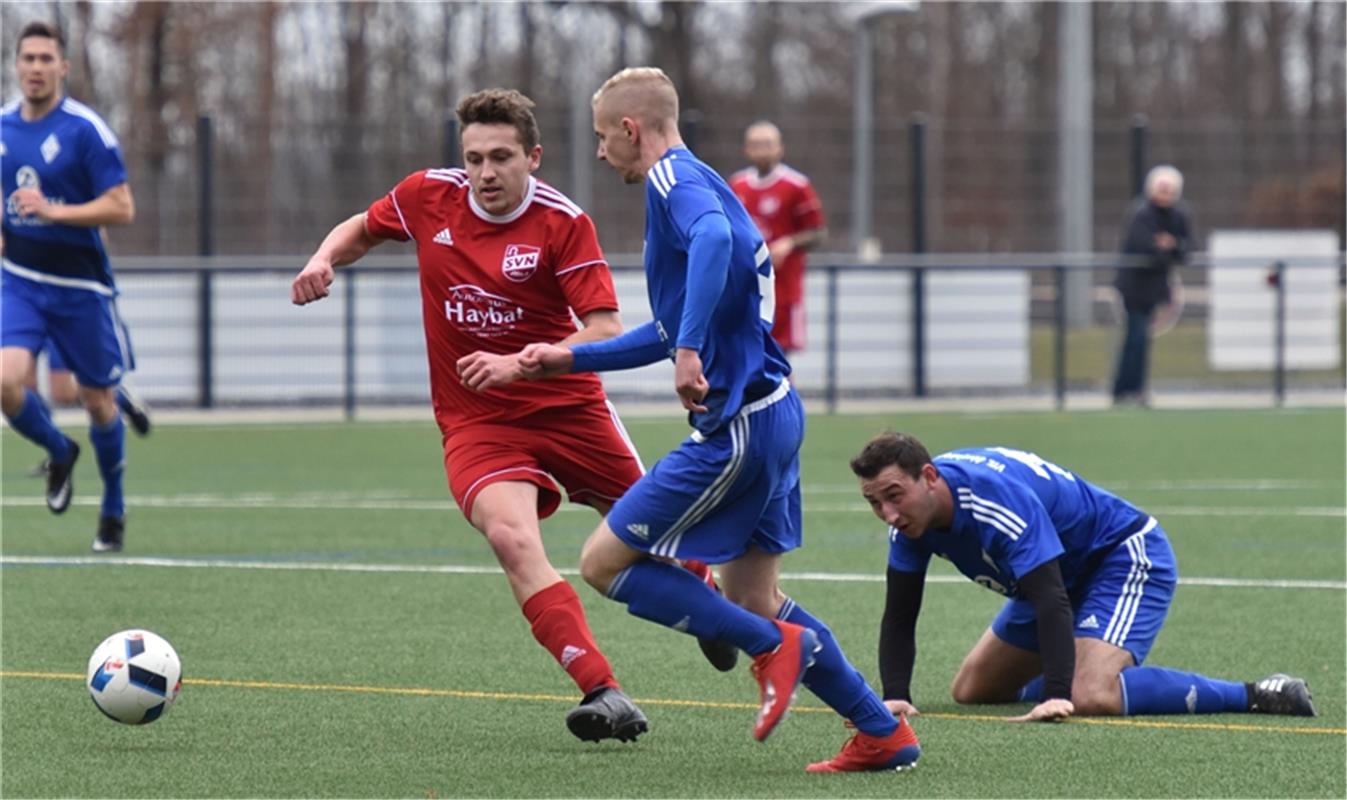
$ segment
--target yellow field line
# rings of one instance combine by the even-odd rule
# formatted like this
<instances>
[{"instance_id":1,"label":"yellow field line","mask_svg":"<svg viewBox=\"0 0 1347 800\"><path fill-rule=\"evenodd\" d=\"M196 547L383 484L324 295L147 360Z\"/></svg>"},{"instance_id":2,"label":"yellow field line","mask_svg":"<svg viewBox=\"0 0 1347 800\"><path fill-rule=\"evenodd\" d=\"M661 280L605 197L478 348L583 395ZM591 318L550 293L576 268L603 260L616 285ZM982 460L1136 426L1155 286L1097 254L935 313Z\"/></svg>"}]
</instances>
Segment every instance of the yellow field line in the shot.
<instances>
[{"instance_id":1,"label":"yellow field line","mask_svg":"<svg viewBox=\"0 0 1347 800\"><path fill-rule=\"evenodd\" d=\"M254 689L271 689L474 699L575 703L574 696L425 688L382 687L338 684L312 684L285 682L187 678L182 681L183 685ZM1236 732L1347 735L1347 728L1333 728L1191 722L1172 722L1157 720L1073 717L1065 723L1155 729L1199 730ZM757 710L757 704L671 699L635 698L640 704L654 706ZM0 678L17 678L83 681L86 676L76 673L17 671L0 671ZM1006 722L1007 716L932 712L919 715L924 719ZM829 707L793 706L792 712L835 714Z\"/></svg>"}]
</instances>

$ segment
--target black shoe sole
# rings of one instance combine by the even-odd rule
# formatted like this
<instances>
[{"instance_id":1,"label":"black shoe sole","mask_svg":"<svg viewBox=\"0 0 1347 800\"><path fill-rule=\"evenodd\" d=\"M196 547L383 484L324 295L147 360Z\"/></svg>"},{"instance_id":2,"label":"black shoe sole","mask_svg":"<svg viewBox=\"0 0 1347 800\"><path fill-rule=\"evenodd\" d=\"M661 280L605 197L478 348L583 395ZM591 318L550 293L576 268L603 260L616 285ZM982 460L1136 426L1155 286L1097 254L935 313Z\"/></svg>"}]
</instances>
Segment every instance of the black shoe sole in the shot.
<instances>
[{"instance_id":1,"label":"black shoe sole","mask_svg":"<svg viewBox=\"0 0 1347 800\"><path fill-rule=\"evenodd\" d=\"M48 479L48 488L46 494L47 506L50 512L58 515L67 511L73 500L73 475L75 465L80 455L80 448L73 440L69 440L71 449L71 458L63 468L68 470L62 485L66 488L66 495L63 503L58 505L52 505L50 482L50 470L62 468L54 464L49 466Z\"/></svg>"},{"instance_id":2,"label":"black shoe sole","mask_svg":"<svg viewBox=\"0 0 1347 800\"><path fill-rule=\"evenodd\" d=\"M583 711L568 715L566 722L571 733L583 741L597 742L607 739L617 739L624 742L631 742L636 740L638 736L649 731L648 721L641 719L628 721L614 730L608 717L599 713Z\"/></svg>"}]
</instances>

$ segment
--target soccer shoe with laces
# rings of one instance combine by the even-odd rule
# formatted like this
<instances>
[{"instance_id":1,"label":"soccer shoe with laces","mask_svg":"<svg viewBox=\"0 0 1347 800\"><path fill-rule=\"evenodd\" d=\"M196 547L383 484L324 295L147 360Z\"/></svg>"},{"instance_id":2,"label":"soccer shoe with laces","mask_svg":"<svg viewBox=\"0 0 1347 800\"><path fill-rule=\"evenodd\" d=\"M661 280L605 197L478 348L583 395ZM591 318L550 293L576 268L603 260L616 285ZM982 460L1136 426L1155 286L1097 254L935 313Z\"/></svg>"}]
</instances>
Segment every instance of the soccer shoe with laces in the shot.
<instances>
[{"instance_id":1,"label":"soccer shoe with laces","mask_svg":"<svg viewBox=\"0 0 1347 800\"><path fill-rule=\"evenodd\" d=\"M805 673L814 663L815 655L822 647L815 632L802 626L779 620L772 620L781 631L782 641L774 650L754 656L752 671L760 686L761 707L753 729L754 739L764 741L784 718L796 697L796 693Z\"/></svg>"},{"instance_id":2,"label":"soccer shoe with laces","mask_svg":"<svg viewBox=\"0 0 1347 800\"><path fill-rule=\"evenodd\" d=\"M569 729L575 736L584 741L599 741L612 738L625 742L635 741L639 735L649 730L648 720L643 713L626 694L616 687L602 687L586 696L579 706L567 713L566 722Z\"/></svg>"},{"instance_id":3,"label":"soccer shoe with laces","mask_svg":"<svg viewBox=\"0 0 1347 800\"><path fill-rule=\"evenodd\" d=\"M858 732L846 741L838 755L831 759L810 764L806 768L807 773L825 773L871 771L901 771L914 768L921 753L920 744L910 724L902 718L894 733L886 737L877 737Z\"/></svg>"},{"instance_id":4,"label":"soccer shoe with laces","mask_svg":"<svg viewBox=\"0 0 1347 800\"><path fill-rule=\"evenodd\" d=\"M698 638L699 647L710 664L719 671L726 672L732 671L737 664L738 658L738 649L730 643L714 639ZM704 562L692 560L682 561L683 567L699 578L710 588L721 594L710 566Z\"/></svg>"},{"instance_id":5,"label":"soccer shoe with laces","mask_svg":"<svg viewBox=\"0 0 1347 800\"><path fill-rule=\"evenodd\" d=\"M75 464L80 454L80 447L72 440L67 439L69 450L69 458L64 462L50 461L47 472L46 501L49 510L56 515L66 511L70 504L73 493L73 473Z\"/></svg>"},{"instance_id":6,"label":"soccer shoe with laces","mask_svg":"<svg viewBox=\"0 0 1347 800\"><path fill-rule=\"evenodd\" d=\"M1312 697L1305 680L1279 673L1247 685L1250 712L1270 714L1298 716L1318 716L1312 702Z\"/></svg>"},{"instance_id":7,"label":"soccer shoe with laces","mask_svg":"<svg viewBox=\"0 0 1347 800\"><path fill-rule=\"evenodd\" d=\"M125 517L118 517L102 516L100 520L97 534L91 545L91 551L96 552L117 552L122 550L125 532Z\"/></svg>"},{"instance_id":8,"label":"soccer shoe with laces","mask_svg":"<svg viewBox=\"0 0 1347 800\"><path fill-rule=\"evenodd\" d=\"M116 399L117 404L122 411L134 432L141 437L147 436L151 428L151 422L147 407L142 399L124 384L117 388Z\"/></svg>"}]
</instances>

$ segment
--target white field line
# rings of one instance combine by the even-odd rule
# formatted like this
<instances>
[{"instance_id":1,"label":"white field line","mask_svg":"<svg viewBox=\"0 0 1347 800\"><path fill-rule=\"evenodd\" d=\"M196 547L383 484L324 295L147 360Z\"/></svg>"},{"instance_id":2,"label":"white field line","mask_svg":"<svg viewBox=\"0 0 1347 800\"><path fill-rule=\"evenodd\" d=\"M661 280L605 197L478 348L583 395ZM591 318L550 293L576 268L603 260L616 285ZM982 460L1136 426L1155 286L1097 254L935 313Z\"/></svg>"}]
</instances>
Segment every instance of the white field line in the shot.
<instances>
[{"instance_id":1,"label":"white field line","mask_svg":"<svg viewBox=\"0 0 1347 800\"><path fill-rule=\"evenodd\" d=\"M486 575L502 574L497 566L467 565L435 565L284 561L98 556L11 556L0 556L0 565L23 565L53 567L80 566L115 566L193 569L222 569L411 574ZM1246 579L1215 577L1191 577L1178 580L1181 586L1347 590L1347 582L1339 581L1289 579ZM883 573L788 572L780 574L783 581L837 582L842 583L877 583L886 580ZM964 577L953 575L927 575L926 583L949 584L968 583ZM559 569L560 574L571 576L579 575L576 569Z\"/></svg>"},{"instance_id":2,"label":"white field line","mask_svg":"<svg viewBox=\"0 0 1347 800\"><path fill-rule=\"evenodd\" d=\"M306 493L290 495L267 493L228 494L133 495L126 498L127 506L134 508L202 508L232 510L260 509L264 510L393 511L457 511L457 505L449 499L439 500L398 496L394 493ZM1144 510L1158 517L1190 516L1239 517L1300 517L1347 518L1347 507L1333 506L1148 506ZM803 507L806 513L847 513L870 514L869 508L858 499L848 503L810 502ZM4 496L2 506L7 507L42 507L46 502L41 496ZM77 497L71 503L77 506L92 507L100 505L100 499L93 496ZM559 510L564 513L593 513L587 506L563 504Z\"/></svg>"}]
</instances>

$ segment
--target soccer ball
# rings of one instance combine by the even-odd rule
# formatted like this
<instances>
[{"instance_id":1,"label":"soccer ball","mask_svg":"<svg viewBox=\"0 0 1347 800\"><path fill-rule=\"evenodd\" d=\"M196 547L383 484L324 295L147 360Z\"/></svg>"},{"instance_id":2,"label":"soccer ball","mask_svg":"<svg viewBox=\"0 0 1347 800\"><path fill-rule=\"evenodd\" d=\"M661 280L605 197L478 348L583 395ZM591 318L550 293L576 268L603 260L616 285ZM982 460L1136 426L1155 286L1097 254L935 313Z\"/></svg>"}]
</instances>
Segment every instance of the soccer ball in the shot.
<instances>
[{"instance_id":1,"label":"soccer ball","mask_svg":"<svg viewBox=\"0 0 1347 800\"><path fill-rule=\"evenodd\" d=\"M165 639L149 631L133 629L117 633L107 638L95 649L88 663L86 683L94 703L102 713L117 722L134 725L152 723L171 707L181 690L181 665L177 653Z\"/></svg>"}]
</instances>

